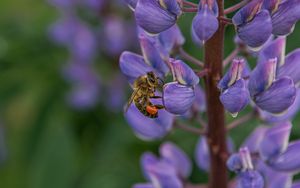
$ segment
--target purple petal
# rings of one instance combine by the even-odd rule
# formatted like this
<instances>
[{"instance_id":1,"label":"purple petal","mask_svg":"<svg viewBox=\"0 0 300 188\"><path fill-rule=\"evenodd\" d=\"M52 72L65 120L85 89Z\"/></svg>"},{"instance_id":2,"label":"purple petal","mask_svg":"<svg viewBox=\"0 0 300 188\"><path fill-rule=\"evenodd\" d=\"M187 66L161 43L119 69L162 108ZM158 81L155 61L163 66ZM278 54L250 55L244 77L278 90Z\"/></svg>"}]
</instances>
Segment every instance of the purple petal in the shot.
<instances>
[{"instance_id":1,"label":"purple petal","mask_svg":"<svg viewBox=\"0 0 300 188\"><path fill-rule=\"evenodd\" d=\"M261 5L262 7L263 0L252 0L252 1L239 10L233 17L232 20L235 26L236 25L241 25L247 23L252 20L261 9Z\"/></svg>"},{"instance_id":2,"label":"purple petal","mask_svg":"<svg viewBox=\"0 0 300 188\"><path fill-rule=\"evenodd\" d=\"M259 113L260 117L265 121L269 123L281 122L285 121L290 120L296 115L300 108L300 92L298 88L297 91L296 97L294 102L287 110L287 111L282 114L278 115L276 115L269 113L265 111L260 110Z\"/></svg>"},{"instance_id":3,"label":"purple petal","mask_svg":"<svg viewBox=\"0 0 300 188\"><path fill-rule=\"evenodd\" d=\"M243 40L247 45L253 48L258 48L262 46L269 38L271 34L272 30L272 27L271 18L268 11L267 10L263 10L257 14L252 21L243 25L239 25L237 26L237 30L239 38Z\"/></svg>"},{"instance_id":4,"label":"purple petal","mask_svg":"<svg viewBox=\"0 0 300 188\"><path fill-rule=\"evenodd\" d=\"M173 166L174 166L177 171L177 174L182 178L187 178L191 173L192 167L191 162L187 155L179 148L177 146L170 142L167 142L160 146L160 154L163 160Z\"/></svg>"},{"instance_id":5,"label":"purple petal","mask_svg":"<svg viewBox=\"0 0 300 188\"><path fill-rule=\"evenodd\" d=\"M200 40L204 42L206 41L213 36L213 35L217 30L219 26L218 20L217 19L212 10L211 11L207 5L204 5L204 7L200 8L197 14L194 18L192 24L195 33Z\"/></svg>"},{"instance_id":6,"label":"purple petal","mask_svg":"<svg viewBox=\"0 0 300 188\"><path fill-rule=\"evenodd\" d=\"M155 72L158 72L160 77L164 77L169 71L169 69L167 65L162 58L160 53L157 47L156 38L151 38L148 36L144 34L140 34L139 38L145 62L152 66L155 70L158 70Z\"/></svg>"},{"instance_id":7,"label":"purple petal","mask_svg":"<svg viewBox=\"0 0 300 188\"><path fill-rule=\"evenodd\" d=\"M286 38L284 37L278 37L278 38L269 43L265 45L259 53L259 57L258 62L264 62L270 59L274 59L276 58L278 62L277 65L278 67L284 64L285 56Z\"/></svg>"},{"instance_id":8,"label":"purple petal","mask_svg":"<svg viewBox=\"0 0 300 188\"><path fill-rule=\"evenodd\" d=\"M138 137L144 140L153 140L163 138L171 130L173 122L173 115L172 115L164 110L160 110L158 116L158 118L152 119L145 116L134 106L136 105L131 105L125 115L126 120L133 130Z\"/></svg>"},{"instance_id":9,"label":"purple petal","mask_svg":"<svg viewBox=\"0 0 300 188\"><path fill-rule=\"evenodd\" d=\"M197 35L195 31L193 25L191 28L191 35L193 43L199 47L202 47L203 46L203 42L205 41L201 41Z\"/></svg>"},{"instance_id":10,"label":"purple petal","mask_svg":"<svg viewBox=\"0 0 300 188\"><path fill-rule=\"evenodd\" d=\"M142 155L140 161L142 170L144 177L148 180L150 180L150 178L148 170L149 168L159 162L159 160L153 153L147 152L146 153L142 153L144 154Z\"/></svg>"},{"instance_id":11,"label":"purple petal","mask_svg":"<svg viewBox=\"0 0 300 188\"><path fill-rule=\"evenodd\" d=\"M264 186L264 180L260 173L256 171L252 170L248 171L246 171L239 174L238 179L238 188L263 188Z\"/></svg>"},{"instance_id":12,"label":"purple petal","mask_svg":"<svg viewBox=\"0 0 300 188\"><path fill-rule=\"evenodd\" d=\"M290 78L284 77L277 80L271 85L269 89L260 94L256 96L254 100L257 106L258 106L262 109L271 113L281 113L289 108L293 103L295 99L296 95L296 89L293 82Z\"/></svg>"},{"instance_id":13,"label":"purple petal","mask_svg":"<svg viewBox=\"0 0 300 188\"><path fill-rule=\"evenodd\" d=\"M277 77L280 78L286 76L292 78L295 84L297 84L300 80L300 49L298 49L288 54L285 60L285 64L284 64L280 67L279 68Z\"/></svg>"},{"instance_id":14,"label":"purple petal","mask_svg":"<svg viewBox=\"0 0 300 188\"><path fill-rule=\"evenodd\" d=\"M261 141L262 140L266 130L267 130L267 127L259 126L261 127L258 127L253 131L252 132L246 139L242 145L242 147L246 147L250 150L249 151L253 153L258 152Z\"/></svg>"},{"instance_id":15,"label":"purple petal","mask_svg":"<svg viewBox=\"0 0 300 188\"><path fill-rule=\"evenodd\" d=\"M127 5L128 5L130 9L134 10L136 7L138 0L124 0Z\"/></svg>"},{"instance_id":16,"label":"purple petal","mask_svg":"<svg viewBox=\"0 0 300 188\"><path fill-rule=\"evenodd\" d=\"M229 170L237 173L243 170L243 166L242 161L239 154L237 153L233 154L228 158L228 159L226 163L227 167Z\"/></svg>"},{"instance_id":17,"label":"purple petal","mask_svg":"<svg viewBox=\"0 0 300 188\"><path fill-rule=\"evenodd\" d=\"M177 83L178 82L172 82L165 85L163 91L164 89L163 96L163 102L165 107L168 112L175 114L183 114L189 110L193 103L195 99L195 93L193 88L192 87L188 87Z\"/></svg>"},{"instance_id":18,"label":"purple petal","mask_svg":"<svg viewBox=\"0 0 300 188\"><path fill-rule=\"evenodd\" d=\"M282 0L265 0L263 3L263 8L269 10L271 14L275 12L276 10L277 12L278 6Z\"/></svg>"},{"instance_id":19,"label":"purple petal","mask_svg":"<svg viewBox=\"0 0 300 188\"><path fill-rule=\"evenodd\" d=\"M199 86L201 85L196 85L194 89L195 91L195 98L196 96L195 100L194 105L193 107L198 111L203 112L206 110L206 106L205 93L201 87Z\"/></svg>"},{"instance_id":20,"label":"purple petal","mask_svg":"<svg viewBox=\"0 0 300 188\"><path fill-rule=\"evenodd\" d=\"M266 130L260 145L260 150L259 148L260 156L261 156L263 160L267 160L273 157L278 155L286 150L288 143L292 125L290 122L284 122L276 125Z\"/></svg>"},{"instance_id":21,"label":"purple petal","mask_svg":"<svg viewBox=\"0 0 300 188\"><path fill-rule=\"evenodd\" d=\"M297 181L293 183L291 188L300 188L300 181Z\"/></svg>"},{"instance_id":22,"label":"purple petal","mask_svg":"<svg viewBox=\"0 0 300 188\"><path fill-rule=\"evenodd\" d=\"M235 59L234 59L229 70L228 71L223 77L218 84L218 88L222 91L233 85L236 81L242 78L248 77L250 73L250 70L247 64L245 59L241 58L237 58Z\"/></svg>"},{"instance_id":23,"label":"purple petal","mask_svg":"<svg viewBox=\"0 0 300 188\"><path fill-rule=\"evenodd\" d=\"M158 37L160 44L166 49L168 53L170 53L175 49L179 47L184 44L185 40L185 39L181 32L179 27L176 24L169 29L160 33Z\"/></svg>"},{"instance_id":24,"label":"purple petal","mask_svg":"<svg viewBox=\"0 0 300 188\"><path fill-rule=\"evenodd\" d=\"M285 152L270 161L268 161L268 165L269 165L274 169L279 171L292 173L299 172L300 170L300 159L299 161L300 155L300 141L296 141L289 144Z\"/></svg>"},{"instance_id":25,"label":"purple petal","mask_svg":"<svg viewBox=\"0 0 300 188\"><path fill-rule=\"evenodd\" d=\"M159 162L154 165L150 166L148 170L149 170L149 174L152 182L155 186L155 187L168 188L183 188L183 185L180 179L177 175L176 169L172 166L164 162Z\"/></svg>"},{"instance_id":26,"label":"purple petal","mask_svg":"<svg viewBox=\"0 0 300 188\"><path fill-rule=\"evenodd\" d=\"M270 87L275 79L276 74L277 60L278 59L270 59L270 60L263 62L259 63L252 72L250 76L248 87L250 92L251 97L255 97L257 95L261 93Z\"/></svg>"},{"instance_id":27,"label":"purple petal","mask_svg":"<svg viewBox=\"0 0 300 188\"><path fill-rule=\"evenodd\" d=\"M241 111L250 101L250 97L248 89L246 87L245 81L242 79L240 79L233 85L223 92L220 96L220 100L224 106L226 110L233 114L235 114Z\"/></svg>"},{"instance_id":28,"label":"purple petal","mask_svg":"<svg viewBox=\"0 0 300 188\"><path fill-rule=\"evenodd\" d=\"M140 184L136 184L132 187L135 188L155 188L153 184L151 183L138 183Z\"/></svg>"},{"instance_id":29,"label":"purple petal","mask_svg":"<svg viewBox=\"0 0 300 188\"><path fill-rule=\"evenodd\" d=\"M163 7L170 12L178 16L179 15L182 13L181 10L181 9L177 0L159 0L161 6Z\"/></svg>"},{"instance_id":30,"label":"purple petal","mask_svg":"<svg viewBox=\"0 0 300 188\"><path fill-rule=\"evenodd\" d=\"M138 25L148 32L151 33L156 34L164 31L168 29L173 26L176 22L177 18L178 15L175 14L165 9L161 6L157 0L139 0L136 6L135 10L135 14L136 20Z\"/></svg>"},{"instance_id":31,"label":"purple petal","mask_svg":"<svg viewBox=\"0 0 300 188\"><path fill-rule=\"evenodd\" d=\"M273 29L272 33L276 35L286 35L290 34L293 30L296 23L300 18L300 0L287 0L289 1L285 1L280 4L277 11L272 15L272 21Z\"/></svg>"},{"instance_id":32,"label":"purple petal","mask_svg":"<svg viewBox=\"0 0 300 188\"><path fill-rule=\"evenodd\" d=\"M125 51L121 54L119 62L119 65L122 72L127 78L130 83L133 83L139 76L146 75L148 71L149 72L153 71L153 68L149 66L149 65L145 63L143 57L134 53Z\"/></svg>"},{"instance_id":33,"label":"purple petal","mask_svg":"<svg viewBox=\"0 0 300 188\"><path fill-rule=\"evenodd\" d=\"M174 75L176 79L180 84L188 86L193 86L198 84L199 82L199 78L194 72L187 64L180 60L173 60L172 62L171 60L171 65L175 75Z\"/></svg>"}]
</instances>

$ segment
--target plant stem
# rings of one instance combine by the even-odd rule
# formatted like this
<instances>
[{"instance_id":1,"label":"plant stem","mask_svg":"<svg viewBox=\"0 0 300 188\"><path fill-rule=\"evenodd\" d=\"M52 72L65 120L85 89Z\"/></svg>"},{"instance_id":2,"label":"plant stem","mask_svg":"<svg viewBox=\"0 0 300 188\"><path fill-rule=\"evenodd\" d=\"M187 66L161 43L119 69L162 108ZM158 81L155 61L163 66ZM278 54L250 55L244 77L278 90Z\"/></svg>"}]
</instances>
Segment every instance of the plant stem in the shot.
<instances>
[{"instance_id":1,"label":"plant stem","mask_svg":"<svg viewBox=\"0 0 300 188\"><path fill-rule=\"evenodd\" d=\"M191 2L184 0L183 0L183 4L186 5L196 8L198 7L198 5L192 2Z\"/></svg>"},{"instance_id":2,"label":"plant stem","mask_svg":"<svg viewBox=\"0 0 300 188\"><path fill-rule=\"evenodd\" d=\"M238 54L240 50L238 47L234 49L226 58L223 62L223 67L226 67Z\"/></svg>"},{"instance_id":3,"label":"plant stem","mask_svg":"<svg viewBox=\"0 0 300 188\"><path fill-rule=\"evenodd\" d=\"M176 128L183 130L187 132L188 132L198 135L202 135L206 134L205 130L203 129L195 128L190 126L184 125L178 122L175 122L173 126Z\"/></svg>"},{"instance_id":4,"label":"plant stem","mask_svg":"<svg viewBox=\"0 0 300 188\"><path fill-rule=\"evenodd\" d=\"M220 79L222 75L223 65L224 32L225 28L225 24L219 21L219 27L217 31L212 38L207 41L205 45L205 68L209 69L210 73L205 77L205 85L206 99L208 119L207 136L207 141L209 146L210 154L210 169L209 184L209 188L227 188L228 181L226 164L227 156L226 136L225 119L224 108L219 99L220 93L219 89L217 88L217 84ZM218 5L219 9L219 16L224 18L224 4L223 0L217 0Z\"/></svg>"},{"instance_id":5,"label":"plant stem","mask_svg":"<svg viewBox=\"0 0 300 188\"><path fill-rule=\"evenodd\" d=\"M225 15L233 12L239 9L245 5L249 2L251 1L249 0L244 0L239 3L235 5L224 10L224 13Z\"/></svg>"},{"instance_id":6,"label":"plant stem","mask_svg":"<svg viewBox=\"0 0 300 188\"><path fill-rule=\"evenodd\" d=\"M252 112L234 121L227 125L227 131L228 131L244 123L245 123L255 117L255 112Z\"/></svg>"}]
</instances>

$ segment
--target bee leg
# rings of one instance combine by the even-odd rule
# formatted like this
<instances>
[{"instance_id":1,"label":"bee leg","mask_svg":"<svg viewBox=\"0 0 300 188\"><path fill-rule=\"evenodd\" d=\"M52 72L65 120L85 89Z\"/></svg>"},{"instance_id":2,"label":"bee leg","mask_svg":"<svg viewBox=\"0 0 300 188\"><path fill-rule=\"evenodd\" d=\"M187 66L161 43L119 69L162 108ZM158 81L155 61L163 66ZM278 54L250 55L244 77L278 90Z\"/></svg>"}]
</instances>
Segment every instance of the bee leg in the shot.
<instances>
[{"instance_id":1,"label":"bee leg","mask_svg":"<svg viewBox=\"0 0 300 188\"><path fill-rule=\"evenodd\" d=\"M159 99L157 98L162 98L162 96L150 96L150 98Z\"/></svg>"},{"instance_id":2,"label":"bee leg","mask_svg":"<svg viewBox=\"0 0 300 188\"><path fill-rule=\"evenodd\" d=\"M157 105L152 105L154 106L158 109L162 109L166 108L162 105L161 105L155 104Z\"/></svg>"}]
</instances>

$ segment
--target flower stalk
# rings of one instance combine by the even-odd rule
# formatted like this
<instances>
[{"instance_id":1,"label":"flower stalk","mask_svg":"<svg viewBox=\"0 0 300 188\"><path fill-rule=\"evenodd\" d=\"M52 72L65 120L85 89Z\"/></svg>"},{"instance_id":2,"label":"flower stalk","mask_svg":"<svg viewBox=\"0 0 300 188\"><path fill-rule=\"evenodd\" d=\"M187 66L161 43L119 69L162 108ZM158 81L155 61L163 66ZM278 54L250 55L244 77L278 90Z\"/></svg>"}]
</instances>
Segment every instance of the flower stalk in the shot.
<instances>
[{"instance_id":1,"label":"flower stalk","mask_svg":"<svg viewBox=\"0 0 300 188\"><path fill-rule=\"evenodd\" d=\"M219 99L220 93L219 89L217 87L217 82L221 79L222 75L223 65L224 33L225 25L222 21L219 21L219 27L216 33L205 44L205 68L210 70L210 73L205 77L205 83L206 99L208 120L207 135L207 139L210 152L210 171L209 188L227 188L228 181L226 163L227 156L226 135L224 108L222 104ZM220 17L224 17L224 4L223 0L218 0L219 14Z\"/></svg>"}]
</instances>

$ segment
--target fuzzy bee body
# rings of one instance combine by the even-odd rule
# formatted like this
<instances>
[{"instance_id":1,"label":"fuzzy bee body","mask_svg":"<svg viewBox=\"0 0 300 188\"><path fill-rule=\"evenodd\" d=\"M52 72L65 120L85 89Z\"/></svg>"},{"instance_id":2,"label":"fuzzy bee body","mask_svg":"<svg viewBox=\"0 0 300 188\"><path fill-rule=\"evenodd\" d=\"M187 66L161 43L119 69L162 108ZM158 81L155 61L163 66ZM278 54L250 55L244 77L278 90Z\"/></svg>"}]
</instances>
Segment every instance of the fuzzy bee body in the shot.
<instances>
[{"instance_id":1,"label":"fuzzy bee body","mask_svg":"<svg viewBox=\"0 0 300 188\"><path fill-rule=\"evenodd\" d=\"M158 110L164 108L162 105L154 105L150 100L150 98L161 98L156 96L155 95L156 88L159 86L159 80L153 72L149 72L145 75L141 76L136 79L133 85L133 90L134 90L128 103L125 111L125 113L131 104L133 102L139 111L144 115L150 118L157 118L158 116Z\"/></svg>"}]
</instances>

